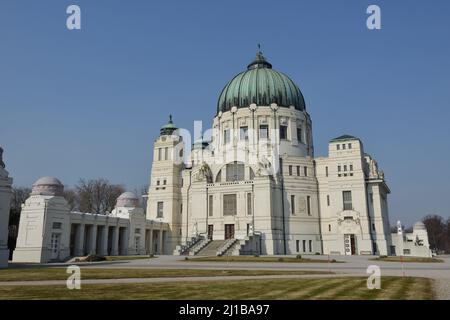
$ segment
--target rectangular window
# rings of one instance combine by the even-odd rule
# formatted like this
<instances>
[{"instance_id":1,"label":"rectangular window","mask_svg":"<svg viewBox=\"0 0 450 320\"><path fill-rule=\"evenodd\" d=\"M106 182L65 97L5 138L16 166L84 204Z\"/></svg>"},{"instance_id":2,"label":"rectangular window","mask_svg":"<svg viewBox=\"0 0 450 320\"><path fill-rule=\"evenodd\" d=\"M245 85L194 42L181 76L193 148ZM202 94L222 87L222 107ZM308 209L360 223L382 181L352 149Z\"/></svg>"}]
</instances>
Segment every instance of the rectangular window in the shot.
<instances>
[{"instance_id":1,"label":"rectangular window","mask_svg":"<svg viewBox=\"0 0 450 320\"><path fill-rule=\"evenodd\" d=\"M349 166L349 170L352 171L353 171L353 166L351 163Z\"/></svg>"},{"instance_id":2,"label":"rectangular window","mask_svg":"<svg viewBox=\"0 0 450 320\"><path fill-rule=\"evenodd\" d=\"M300 166L298 166L296 167L297 175L298 176L300 176Z\"/></svg>"},{"instance_id":3,"label":"rectangular window","mask_svg":"<svg viewBox=\"0 0 450 320\"><path fill-rule=\"evenodd\" d=\"M228 129L224 130L223 135L224 133L224 139L223 137L224 143L224 144L228 144L230 141L230 131L231 130Z\"/></svg>"},{"instance_id":4,"label":"rectangular window","mask_svg":"<svg viewBox=\"0 0 450 320\"><path fill-rule=\"evenodd\" d=\"M313 244L312 240L309 240L309 252L312 252L313 250Z\"/></svg>"},{"instance_id":5,"label":"rectangular window","mask_svg":"<svg viewBox=\"0 0 450 320\"><path fill-rule=\"evenodd\" d=\"M268 125L260 125L259 128L259 139L268 139Z\"/></svg>"},{"instance_id":6,"label":"rectangular window","mask_svg":"<svg viewBox=\"0 0 450 320\"><path fill-rule=\"evenodd\" d=\"M340 145L338 144L336 146L338 151L339 149L340 151Z\"/></svg>"},{"instance_id":7,"label":"rectangular window","mask_svg":"<svg viewBox=\"0 0 450 320\"><path fill-rule=\"evenodd\" d=\"M54 222L53 225L53 229L62 229L62 223L60 222Z\"/></svg>"},{"instance_id":8,"label":"rectangular window","mask_svg":"<svg viewBox=\"0 0 450 320\"><path fill-rule=\"evenodd\" d=\"M372 230L375 231L375 225L376 224L372 223Z\"/></svg>"},{"instance_id":9,"label":"rectangular window","mask_svg":"<svg viewBox=\"0 0 450 320\"><path fill-rule=\"evenodd\" d=\"M302 134L302 130L301 128L297 128L297 139L299 143L302 143L303 141Z\"/></svg>"},{"instance_id":10,"label":"rectangular window","mask_svg":"<svg viewBox=\"0 0 450 320\"><path fill-rule=\"evenodd\" d=\"M344 171L343 169L344 172L347 171L347 165L344 165L343 167Z\"/></svg>"},{"instance_id":11,"label":"rectangular window","mask_svg":"<svg viewBox=\"0 0 450 320\"><path fill-rule=\"evenodd\" d=\"M157 186L161 185L160 184L160 180L157 180Z\"/></svg>"},{"instance_id":12,"label":"rectangular window","mask_svg":"<svg viewBox=\"0 0 450 320\"><path fill-rule=\"evenodd\" d=\"M163 218L163 202L159 201L161 202L157 202L157 218Z\"/></svg>"},{"instance_id":13,"label":"rectangular window","mask_svg":"<svg viewBox=\"0 0 450 320\"><path fill-rule=\"evenodd\" d=\"M248 141L248 128L247 126L243 126L241 127L240 128L240 140L243 140Z\"/></svg>"},{"instance_id":14,"label":"rectangular window","mask_svg":"<svg viewBox=\"0 0 450 320\"><path fill-rule=\"evenodd\" d=\"M236 215L237 211L237 198L236 194L225 194L227 195L223 195L223 215L226 216L232 215Z\"/></svg>"},{"instance_id":15,"label":"rectangular window","mask_svg":"<svg viewBox=\"0 0 450 320\"><path fill-rule=\"evenodd\" d=\"M292 175L292 165L289 165L288 169L289 167L289 175Z\"/></svg>"},{"instance_id":16,"label":"rectangular window","mask_svg":"<svg viewBox=\"0 0 450 320\"><path fill-rule=\"evenodd\" d=\"M308 169L305 165L304 170L304 176L307 177L308 175Z\"/></svg>"},{"instance_id":17,"label":"rectangular window","mask_svg":"<svg viewBox=\"0 0 450 320\"><path fill-rule=\"evenodd\" d=\"M300 240L296 240L296 252L299 252L300 247L299 249L300 245Z\"/></svg>"},{"instance_id":18,"label":"rectangular window","mask_svg":"<svg viewBox=\"0 0 450 320\"><path fill-rule=\"evenodd\" d=\"M351 210L353 209L352 204L352 198L351 191L343 191L343 209L346 210Z\"/></svg>"},{"instance_id":19,"label":"rectangular window","mask_svg":"<svg viewBox=\"0 0 450 320\"><path fill-rule=\"evenodd\" d=\"M326 177L328 177L328 168L326 165L325 169Z\"/></svg>"},{"instance_id":20,"label":"rectangular window","mask_svg":"<svg viewBox=\"0 0 450 320\"><path fill-rule=\"evenodd\" d=\"M342 148L343 150L346 149L346 145L344 144L342 144Z\"/></svg>"},{"instance_id":21,"label":"rectangular window","mask_svg":"<svg viewBox=\"0 0 450 320\"><path fill-rule=\"evenodd\" d=\"M350 143L348 143L348 149L352 149L352 144Z\"/></svg>"},{"instance_id":22,"label":"rectangular window","mask_svg":"<svg viewBox=\"0 0 450 320\"><path fill-rule=\"evenodd\" d=\"M331 196L327 195L327 206L330 206L330 197Z\"/></svg>"},{"instance_id":23,"label":"rectangular window","mask_svg":"<svg viewBox=\"0 0 450 320\"><path fill-rule=\"evenodd\" d=\"M302 241L303 247L303 252L306 252L306 240L304 240Z\"/></svg>"},{"instance_id":24,"label":"rectangular window","mask_svg":"<svg viewBox=\"0 0 450 320\"><path fill-rule=\"evenodd\" d=\"M208 206L208 214L209 216L213 216L213 195L209 195Z\"/></svg>"},{"instance_id":25,"label":"rectangular window","mask_svg":"<svg viewBox=\"0 0 450 320\"><path fill-rule=\"evenodd\" d=\"M183 203L181 203L180 206L180 214L184 213L183 212Z\"/></svg>"},{"instance_id":26,"label":"rectangular window","mask_svg":"<svg viewBox=\"0 0 450 320\"><path fill-rule=\"evenodd\" d=\"M307 214L310 215L311 215L311 197L309 196L307 196Z\"/></svg>"},{"instance_id":27,"label":"rectangular window","mask_svg":"<svg viewBox=\"0 0 450 320\"><path fill-rule=\"evenodd\" d=\"M248 215L252 215L252 195L251 193L247 193L247 213Z\"/></svg>"},{"instance_id":28,"label":"rectangular window","mask_svg":"<svg viewBox=\"0 0 450 320\"><path fill-rule=\"evenodd\" d=\"M342 166L338 165L338 172L341 172L341 167Z\"/></svg>"},{"instance_id":29,"label":"rectangular window","mask_svg":"<svg viewBox=\"0 0 450 320\"><path fill-rule=\"evenodd\" d=\"M295 215L295 196L293 195L291 195L291 214L294 215Z\"/></svg>"},{"instance_id":30,"label":"rectangular window","mask_svg":"<svg viewBox=\"0 0 450 320\"><path fill-rule=\"evenodd\" d=\"M284 125L280 125L279 131L280 135L280 140L287 140L287 131L288 127Z\"/></svg>"},{"instance_id":31,"label":"rectangular window","mask_svg":"<svg viewBox=\"0 0 450 320\"><path fill-rule=\"evenodd\" d=\"M331 232L331 224L329 224L328 227L329 232Z\"/></svg>"},{"instance_id":32,"label":"rectangular window","mask_svg":"<svg viewBox=\"0 0 450 320\"><path fill-rule=\"evenodd\" d=\"M140 228L136 228L135 230L135 234L140 234L141 233L141 229Z\"/></svg>"}]
</instances>

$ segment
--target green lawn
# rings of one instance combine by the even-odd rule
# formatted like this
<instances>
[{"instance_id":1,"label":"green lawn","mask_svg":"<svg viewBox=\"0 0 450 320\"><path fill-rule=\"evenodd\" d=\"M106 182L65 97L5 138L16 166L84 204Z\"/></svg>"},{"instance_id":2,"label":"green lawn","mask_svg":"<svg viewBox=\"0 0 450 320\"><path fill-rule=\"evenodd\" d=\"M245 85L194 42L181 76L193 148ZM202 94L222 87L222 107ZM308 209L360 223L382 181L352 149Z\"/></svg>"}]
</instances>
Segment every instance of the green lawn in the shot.
<instances>
[{"instance_id":1,"label":"green lawn","mask_svg":"<svg viewBox=\"0 0 450 320\"><path fill-rule=\"evenodd\" d=\"M81 290L69 290L64 286L6 286L0 287L0 299L149 299L237 299L241 300L250 299L381 299L433 299L432 280L423 278L382 277L381 290L369 290L366 286L366 278L297 279L255 280L165 283L145 284L118 284L96 285L82 285Z\"/></svg>"},{"instance_id":2,"label":"green lawn","mask_svg":"<svg viewBox=\"0 0 450 320\"><path fill-rule=\"evenodd\" d=\"M334 258L329 261L325 259L302 258L290 257L276 257L264 256L260 257L250 256L215 256L213 257L193 257L195 258L188 257L188 260L184 261L203 262L272 262L277 262L300 263L329 263L327 262L336 263L344 263L341 261L336 261Z\"/></svg>"},{"instance_id":3,"label":"green lawn","mask_svg":"<svg viewBox=\"0 0 450 320\"><path fill-rule=\"evenodd\" d=\"M112 268L108 269L104 268L85 268L81 267L81 275L82 279L109 279L132 278L148 278L165 277L218 276L241 275L246 275L250 276L257 275L277 275L290 274L294 275L311 274L328 274L332 272L310 271L288 271L266 270L207 270L197 269L193 270L189 269L132 269ZM8 269L0 270L0 281L26 281L49 280L66 280L70 276L66 272L66 268L54 268L38 268L16 269Z\"/></svg>"},{"instance_id":4,"label":"green lawn","mask_svg":"<svg viewBox=\"0 0 450 320\"><path fill-rule=\"evenodd\" d=\"M381 257L370 259L373 260L377 261L396 262L410 262L429 263L444 262L443 260L435 258L421 257L407 257L393 256L390 256L386 257Z\"/></svg>"}]
</instances>

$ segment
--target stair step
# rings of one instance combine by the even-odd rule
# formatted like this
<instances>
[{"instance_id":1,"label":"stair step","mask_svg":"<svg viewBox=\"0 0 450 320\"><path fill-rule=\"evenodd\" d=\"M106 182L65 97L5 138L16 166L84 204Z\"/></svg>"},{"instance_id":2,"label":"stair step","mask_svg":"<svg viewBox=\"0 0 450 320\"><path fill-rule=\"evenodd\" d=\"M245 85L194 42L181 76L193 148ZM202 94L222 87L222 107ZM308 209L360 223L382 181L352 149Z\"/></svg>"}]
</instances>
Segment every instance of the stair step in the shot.
<instances>
[{"instance_id":1,"label":"stair step","mask_svg":"<svg viewBox=\"0 0 450 320\"><path fill-rule=\"evenodd\" d=\"M216 256L217 254L218 249L222 247L225 243L228 240L214 240L210 242L210 243L197 253L197 255L208 256Z\"/></svg>"}]
</instances>

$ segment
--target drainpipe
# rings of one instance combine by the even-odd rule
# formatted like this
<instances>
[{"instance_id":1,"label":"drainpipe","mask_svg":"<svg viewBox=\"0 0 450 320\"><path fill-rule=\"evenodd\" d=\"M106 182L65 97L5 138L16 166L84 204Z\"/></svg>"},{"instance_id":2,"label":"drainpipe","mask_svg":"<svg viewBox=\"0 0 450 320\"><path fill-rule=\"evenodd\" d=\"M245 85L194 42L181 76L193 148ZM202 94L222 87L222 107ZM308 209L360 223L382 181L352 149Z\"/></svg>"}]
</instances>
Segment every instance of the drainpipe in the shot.
<instances>
[{"instance_id":1,"label":"drainpipe","mask_svg":"<svg viewBox=\"0 0 450 320\"><path fill-rule=\"evenodd\" d=\"M281 195L282 215L282 222L283 236L283 240L284 254L287 254L286 239L285 217L285 210L284 191L284 180L282 174L282 165L283 165L281 157L279 158L280 168L280 173L281 191Z\"/></svg>"},{"instance_id":2,"label":"drainpipe","mask_svg":"<svg viewBox=\"0 0 450 320\"><path fill-rule=\"evenodd\" d=\"M189 184L187 189L186 214L186 235L185 240L187 244L188 239L189 227L189 199L191 184L191 180L192 168L189 172Z\"/></svg>"}]
</instances>

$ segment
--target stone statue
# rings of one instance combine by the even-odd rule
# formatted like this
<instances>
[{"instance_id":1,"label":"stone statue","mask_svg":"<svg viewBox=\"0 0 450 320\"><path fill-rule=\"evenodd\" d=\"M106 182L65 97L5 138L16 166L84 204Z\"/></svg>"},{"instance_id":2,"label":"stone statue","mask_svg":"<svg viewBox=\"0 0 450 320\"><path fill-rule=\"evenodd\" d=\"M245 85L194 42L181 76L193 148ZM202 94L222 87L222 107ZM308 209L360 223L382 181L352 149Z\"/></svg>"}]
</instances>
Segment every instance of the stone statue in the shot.
<instances>
[{"instance_id":1,"label":"stone statue","mask_svg":"<svg viewBox=\"0 0 450 320\"><path fill-rule=\"evenodd\" d=\"M402 226L400 220L398 220L397 223L397 232L398 234L402 234Z\"/></svg>"},{"instance_id":2,"label":"stone statue","mask_svg":"<svg viewBox=\"0 0 450 320\"><path fill-rule=\"evenodd\" d=\"M202 162L202 164L200 165L198 170L195 176L195 180L198 181L202 181L206 180L209 183L211 183L213 179L212 178L212 173L209 166L206 162Z\"/></svg>"}]
</instances>

